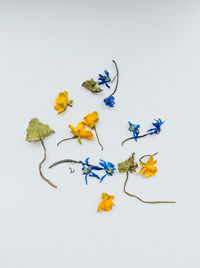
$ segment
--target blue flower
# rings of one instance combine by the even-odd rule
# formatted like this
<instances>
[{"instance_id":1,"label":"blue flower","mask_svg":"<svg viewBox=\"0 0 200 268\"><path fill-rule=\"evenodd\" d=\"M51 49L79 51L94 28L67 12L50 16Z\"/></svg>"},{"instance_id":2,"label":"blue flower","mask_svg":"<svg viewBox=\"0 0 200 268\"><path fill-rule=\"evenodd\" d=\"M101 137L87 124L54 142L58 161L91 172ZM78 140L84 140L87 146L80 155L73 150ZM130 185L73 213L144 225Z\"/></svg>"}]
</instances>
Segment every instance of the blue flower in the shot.
<instances>
[{"instance_id":1,"label":"blue flower","mask_svg":"<svg viewBox=\"0 0 200 268\"><path fill-rule=\"evenodd\" d=\"M159 134L161 130L161 125L166 121L161 121L161 119L160 118L156 119L158 120L154 119L156 121L151 124L155 127L150 129L146 132L149 132L150 135L157 134Z\"/></svg>"},{"instance_id":2,"label":"blue flower","mask_svg":"<svg viewBox=\"0 0 200 268\"><path fill-rule=\"evenodd\" d=\"M138 139L140 125L138 123L138 125L130 123L132 122L127 122L129 123L129 131L133 132L133 137L136 142L137 142L137 137Z\"/></svg>"},{"instance_id":3,"label":"blue flower","mask_svg":"<svg viewBox=\"0 0 200 268\"><path fill-rule=\"evenodd\" d=\"M106 173L100 180L100 184L102 182L104 178L108 175L108 176L112 176L114 174L115 168L114 164L113 164L110 162L105 163L107 162L103 160L100 160L99 165L102 166Z\"/></svg>"},{"instance_id":4,"label":"blue flower","mask_svg":"<svg viewBox=\"0 0 200 268\"><path fill-rule=\"evenodd\" d=\"M115 98L112 96L110 96L104 99L104 101L105 105L110 107L114 107L115 101L114 103Z\"/></svg>"},{"instance_id":5,"label":"blue flower","mask_svg":"<svg viewBox=\"0 0 200 268\"><path fill-rule=\"evenodd\" d=\"M87 185L88 183L87 179L88 175L90 177L94 177L100 180L100 178L97 174L92 171L95 170L102 170L102 168L101 167L89 165L89 158L86 158L85 163L81 161L79 162L81 163L83 167L82 166L83 175L85 175L85 181Z\"/></svg>"},{"instance_id":6,"label":"blue flower","mask_svg":"<svg viewBox=\"0 0 200 268\"><path fill-rule=\"evenodd\" d=\"M106 70L104 70L105 75L103 75L99 74L99 76L98 80L99 80L101 81L97 84L99 85L103 85L104 84L109 88L111 87L107 84L110 82L111 82L111 77L110 79L109 72Z\"/></svg>"}]
</instances>

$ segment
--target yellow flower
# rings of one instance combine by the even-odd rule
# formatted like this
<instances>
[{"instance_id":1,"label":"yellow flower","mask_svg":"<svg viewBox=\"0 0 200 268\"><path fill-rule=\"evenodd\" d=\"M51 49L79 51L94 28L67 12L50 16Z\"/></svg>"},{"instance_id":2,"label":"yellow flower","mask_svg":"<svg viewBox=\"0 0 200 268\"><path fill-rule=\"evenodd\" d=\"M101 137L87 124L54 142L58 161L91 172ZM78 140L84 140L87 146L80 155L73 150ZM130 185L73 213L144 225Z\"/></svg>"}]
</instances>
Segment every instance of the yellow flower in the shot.
<instances>
[{"instance_id":1,"label":"yellow flower","mask_svg":"<svg viewBox=\"0 0 200 268\"><path fill-rule=\"evenodd\" d=\"M98 207L97 213L98 212L102 211L100 210L108 211L112 210L112 206L116 206L115 205L112 200L115 198L114 196L106 194L107 193L102 193L102 200Z\"/></svg>"},{"instance_id":2,"label":"yellow flower","mask_svg":"<svg viewBox=\"0 0 200 268\"><path fill-rule=\"evenodd\" d=\"M65 90L64 92L60 92L57 98L56 99L56 106L55 104L54 109L58 111L58 115L59 114L66 110L67 106L70 105L70 107L73 102L73 100L69 100L68 98L68 94Z\"/></svg>"},{"instance_id":3,"label":"yellow flower","mask_svg":"<svg viewBox=\"0 0 200 268\"><path fill-rule=\"evenodd\" d=\"M83 123L89 127L89 128L94 129L99 119L98 116L98 112L96 111L91 113L89 113L86 117L85 115Z\"/></svg>"},{"instance_id":4,"label":"yellow flower","mask_svg":"<svg viewBox=\"0 0 200 268\"><path fill-rule=\"evenodd\" d=\"M85 128L85 124L83 124L82 122L78 124L76 128L75 129L72 125L68 125L68 126L71 130L71 133L78 137L78 140L80 144L82 144L81 139L82 138L91 140L95 138L94 137L91 131L90 130L86 130Z\"/></svg>"},{"instance_id":5,"label":"yellow flower","mask_svg":"<svg viewBox=\"0 0 200 268\"><path fill-rule=\"evenodd\" d=\"M144 174L146 178L148 178L152 176L154 176L157 171L157 167L153 166L157 163L157 160L154 161L153 158L153 156L150 156L149 161L148 159L147 163L142 162L139 164L143 167L142 168L138 173L139 174Z\"/></svg>"}]
</instances>

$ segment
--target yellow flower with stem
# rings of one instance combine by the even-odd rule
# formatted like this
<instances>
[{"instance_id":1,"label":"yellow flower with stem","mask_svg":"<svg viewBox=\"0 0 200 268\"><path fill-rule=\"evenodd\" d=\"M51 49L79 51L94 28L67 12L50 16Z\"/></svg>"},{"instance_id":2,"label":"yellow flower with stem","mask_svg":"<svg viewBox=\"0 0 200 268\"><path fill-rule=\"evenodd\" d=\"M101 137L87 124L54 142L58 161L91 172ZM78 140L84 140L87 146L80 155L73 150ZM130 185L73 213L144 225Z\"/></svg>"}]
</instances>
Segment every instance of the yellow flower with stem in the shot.
<instances>
[{"instance_id":1,"label":"yellow flower with stem","mask_svg":"<svg viewBox=\"0 0 200 268\"><path fill-rule=\"evenodd\" d=\"M97 213L98 212L102 211L100 210L108 211L112 210L112 207L116 205L113 202L113 200L115 197L111 195L105 194L107 193L102 193L102 200L98 207Z\"/></svg>"},{"instance_id":2,"label":"yellow flower with stem","mask_svg":"<svg viewBox=\"0 0 200 268\"><path fill-rule=\"evenodd\" d=\"M78 124L76 128L71 125L69 125L67 126L71 129L71 133L75 136L61 140L57 145L58 145L64 141L68 140L75 139L77 138L80 144L82 144L81 139L82 138L91 140L95 138L94 137L91 131L90 130L86 130L85 126L86 125L82 123L82 122Z\"/></svg>"},{"instance_id":3,"label":"yellow flower with stem","mask_svg":"<svg viewBox=\"0 0 200 268\"><path fill-rule=\"evenodd\" d=\"M157 154L157 153L153 155L145 155L141 158L140 159L140 164L142 168L142 169L137 173L141 175L144 174L146 178L148 178L155 175L158 170L157 167L153 166L157 163L157 160L154 161L153 156ZM141 161L142 159L143 158L147 156L149 156L149 158L147 162L145 163Z\"/></svg>"},{"instance_id":4,"label":"yellow flower with stem","mask_svg":"<svg viewBox=\"0 0 200 268\"><path fill-rule=\"evenodd\" d=\"M60 114L64 111L66 110L67 106L71 106L72 107L73 100L69 100L68 97L68 93L65 91L62 92L61 91L56 99L56 103L54 107L55 110L59 112L57 113Z\"/></svg>"},{"instance_id":5,"label":"yellow flower with stem","mask_svg":"<svg viewBox=\"0 0 200 268\"><path fill-rule=\"evenodd\" d=\"M96 111L91 113L90 113L86 116L84 117L84 121L82 123L89 127L90 129L94 130L96 135L97 139L98 142L101 147L102 151L103 149L103 147L101 143L100 142L97 132L96 128L96 124L97 124L99 119L98 114L98 112Z\"/></svg>"}]
</instances>

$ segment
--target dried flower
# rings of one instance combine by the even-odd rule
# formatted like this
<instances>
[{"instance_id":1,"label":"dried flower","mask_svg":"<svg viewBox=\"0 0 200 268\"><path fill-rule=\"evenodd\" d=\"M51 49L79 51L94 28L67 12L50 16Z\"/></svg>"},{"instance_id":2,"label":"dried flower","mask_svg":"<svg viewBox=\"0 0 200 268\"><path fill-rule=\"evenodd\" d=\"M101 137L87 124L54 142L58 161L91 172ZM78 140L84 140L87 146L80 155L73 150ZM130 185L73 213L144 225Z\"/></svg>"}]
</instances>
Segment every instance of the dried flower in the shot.
<instances>
[{"instance_id":1,"label":"dried flower","mask_svg":"<svg viewBox=\"0 0 200 268\"><path fill-rule=\"evenodd\" d=\"M71 133L75 135L74 136L78 138L79 143L82 144L81 139L82 138L91 140L95 138L94 137L91 131L90 130L86 130L85 128L85 124L83 124L82 122L78 124L76 128L75 129L72 125L68 125L68 126L71 130Z\"/></svg>"},{"instance_id":2,"label":"dried flower","mask_svg":"<svg viewBox=\"0 0 200 268\"><path fill-rule=\"evenodd\" d=\"M64 111L65 111L68 105L71 106L73 105L71 105L73 102L73 100L69 100L68 98L68 94L65 90L64 92L60 92L57 98L56 99L56 106L55 104L54 109L58 111L58 114L60 114Z\"/></svg>"},{"instance_id":3,"label":"dried flower","mask_svg":"<svg viewBox=\"0 0 200 268\"><path fill-rule=\"evenodd\" d=\"M115 198L114 196L106 194L107 193L102 193L102 200L98 207L97 213L98 212L102 211L100 210L108 211L112 210L112 207L115 206L115 205L112 200Z\"/></svg>"},{"instance_id":4,"label":"dried flower","mask_svg":"<svg viewBox=\"0 0 200 268\"><path fill-rule=\"evenodd\" d=\"M142 169L137 173L141 175L142 174L144 174L146 178L148 178L155 175L157 171L157 167L153 166L157 163L157 160L154 161L153 158L152 154L149 158L149 160L145 163L141 161L140 162L141 167L142 165Z\"/></svg>"},{"instance_id":5,"label":"dried flower","mask_svg":"<svg viewBox=\"0 0 200 268\"><path fill-rule=\"evenodd\" d=\"M106 70L104 70L105 75L103 75L99 74L99 76L98 80L99 80L101 81L97 84L99 85L103 85L104 84L109 88L111 87L107 84L112 81L111 80L111 79L108 71Z\"/></svg>"}]
</instances>

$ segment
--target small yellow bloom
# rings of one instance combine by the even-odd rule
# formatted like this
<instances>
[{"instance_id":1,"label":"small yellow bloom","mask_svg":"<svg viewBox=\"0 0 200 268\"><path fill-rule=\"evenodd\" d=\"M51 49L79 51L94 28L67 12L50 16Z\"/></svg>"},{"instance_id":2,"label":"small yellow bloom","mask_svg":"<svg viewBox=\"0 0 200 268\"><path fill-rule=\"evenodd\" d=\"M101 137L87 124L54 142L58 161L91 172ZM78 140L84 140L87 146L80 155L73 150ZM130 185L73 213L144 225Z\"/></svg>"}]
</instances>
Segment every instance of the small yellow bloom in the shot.
<instances>
[{"instance_id":1,"label":"small yellow bloom","mask_svg":"<svg viewBox=\"0 0 200 268\"><path fill-rule=\"evenodd\" d=\"M94 137L91 131L90 130L86 130L85 128L85 124L83 124L82 122L78 124L76 128L75 129L72 125L68 125L68 126L71 130L71 133L78 137L78 140L80 144L82 144L81 139L82 138L91 140L95 138Z\"/></svg>"},{"instance_id":2,"label":"small yellow bloom","mask_svg":"<svg viewBox=\"0 0 200 268\"><path fill-rule=\"evenodd\" d=\"M89 128L94 129L99 119L98 114L98 112L96 111L91 113L89 113L86 117L85 115L83 123L89 127Z\"/></svg>"},{"instance_id":3,"label":"small yellow bloom","mask_svg":"<svg viewBox=\"0 0 200 268\"><path fill-rule=\"evenodd\" d=\"M115 206L115 205L112 200L115 198L114 196L106 194L107 193L102 193L102 200L98 207L97 213L98 212L102 211L100 210L108 211L112 210L112 207Z\"/></svg>"},{"instance_id":4,"label":"small yellow bloom","mask_svg":"<svg viewBox=\"0 0 200 268\"><path fill-rule=\"evenodd\" d=\"M72 104L73 102L73 100L69 100L68 98L68 94L65 90L64 92L60 92L57 98L56 99L56 106L55 104L54 109L58 111L58 114L60 114L64 111L66 110L67 106Z\"/></svg>"},{"instance_id":5,"label":"small yellow bloom","mask_svg":"<svg viewBox=\"0 0 200 268\"><path fill-rule=\"evenodd\" d=\"M139 164L143 167L142 168L138 173L139 174L144 174L146 178L148 178L152 176L154 176L157 171L157 167L153 166L157 163L157 160L154 161L153 158L153 156L150 156L149 161L148 159L147 163L142 162Z\"/></svg>"}]
</instances>

